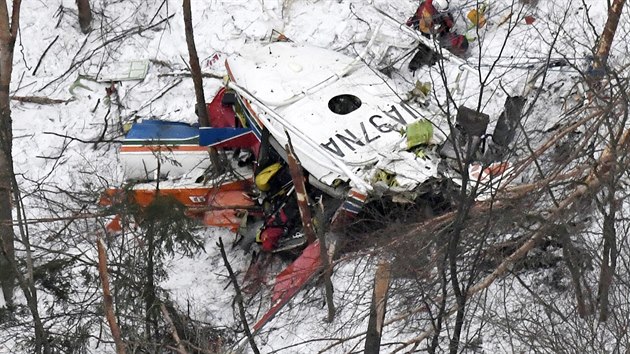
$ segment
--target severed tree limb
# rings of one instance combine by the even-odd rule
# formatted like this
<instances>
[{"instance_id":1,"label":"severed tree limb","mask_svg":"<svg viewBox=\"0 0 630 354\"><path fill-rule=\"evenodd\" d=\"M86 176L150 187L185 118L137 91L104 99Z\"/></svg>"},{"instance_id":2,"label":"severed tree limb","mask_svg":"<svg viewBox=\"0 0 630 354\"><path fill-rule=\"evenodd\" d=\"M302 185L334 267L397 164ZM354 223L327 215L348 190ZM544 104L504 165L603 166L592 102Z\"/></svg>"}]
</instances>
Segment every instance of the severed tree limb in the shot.
<instances>
[{"instance_id":1,"label":"severed tree limb","mask_svg":"<svg viewBox=\"0 0 630 354\"><path fill-rule=\"evenodd\" d=\"M260 354L260 353L248 324L243 302L243 298L241 290L236 277L230 264L226 254L223 242L220 236L218 245L220 249L220 252L232 283L234 287L236 295L235 299L239 310L239 314L244 328L245 333L248 339L250 346L252 350L255 354Z\"/></svg>"},{"instance_id":2,"label":"severed tree limb","mask_svg":"<svg viewBox=\"0 0 630 354\"><path fill-rule=\"evenodd\" d=\"M99 237L97 241L98 257L98 267L103 289L104 307L106 318L110 327L115 344L117 354L126 354L126 348L121 338L121 334L114 313L112 296L110 290L107 267L106 252L106 248L102 238Z\"/></svg>"},{"instance_id":3,"label":"severed tree limb","mask_svg":"<svg viewBox=\"0 0 630 354\"><path fill-rule=\"evenodd\" d=\"M287 132L288 143L286 146L287 158L289 165L290 172L294 184L298 206L300 212L303 230L306 235L309 245L319 238L319 243L320 257L323 271L322 276L324 283L328 313L326 321L330 324L334 319L336 311L333 300L333 293L334 291L331 278L332 270L328 253L323 226L323 221L321 216L323 215L323 207L320 203L321 209L319 213L320 217L320 226L316 233L312 221L312 217L310 208L308 195L306 191L305 180L302 167L295 154L290 137Z\"/></svg>"},{"instance_id":4,"label":"severed tree limb","mask_svg":"<svg viewBox=\"0 0 630 354\"><path fill-rule=\"evenodd\" d=\"M163 303L159 305L163 314L165 320L170 330L172 336L177 346L177 349L176 349L179 354L188 354L188 353L185 348L181 341L176 328L167 310L165 305Z\"/></svg>"},{"instance_id":5,"label":"severed tree limb","mask_svg":"<svg viewBox=\"0 0 630 354\"><path fill-rule=\"evenodd\" d=\"M193 77L193 74L189 71L179 71L175 72L159 74L158 73L158 77ZM212 78L220 80L224 80L224 76L212 73L206 72L202 72L200 77L207 78Z\"/></svg>"},{"instance_id":6,"label":"severed tree limb","mask_svg":"<svg viewBox=\"0 0 630 354\"><path fill-rule=\"evenodd\" d=\"M328 247L326 242L326 238L323 230L323 226L320 226L319 230L316 233L319 240L320 256L322 264L322 276L324 284L327 308L328 309L327 322L331 323L334 319L336 311L333 299L334 290L331 278L333 268L330 259L331 255L327 252ZM320 225L323 224L323 206L320 202L320 208L318 212L318 218L320 221Z\"/></svg>"},{"instance_id":7,"label":"severed tree limb","mask_svg":"<svg viewBox=\"0 0 630 354\"><path fill-rule=\"evenodd\" d=\"M17 101L26 103L30 103L46 105L59 104L63 104L71 102L75 100L75 98L63 99L55 99L43 96L12 96L11 99Z\"/></svg>"},{"instance_id":8,"label":"severed tree limb","mask_svg":"<svg viewBox=\"0 0 630 354\"><path fill-rule=\"evenodd\" d=\"M366 334L365 349L364 353L369 354L379 354L380 350L380 346L385 314L391 275L391 263L385 259L379 262L375 275L373 291L368 327Z\"/></svg>"},{"instance_id":9,"label":"severed tree limb","mask_svg":"<svg viewBox=\"0 0 630 354\"><path fill-rule=\"evenodd\" d=\"M315 233L312 222L312 218L309 204L309 200L306 189L302 167L295 154L290 138L287 133L288 143L286 146L287 158L290 172L293 182L295 188L298 207L301 217L303 229L309 244L313 243L317 239Z\"/></svg>"}]
</instances>

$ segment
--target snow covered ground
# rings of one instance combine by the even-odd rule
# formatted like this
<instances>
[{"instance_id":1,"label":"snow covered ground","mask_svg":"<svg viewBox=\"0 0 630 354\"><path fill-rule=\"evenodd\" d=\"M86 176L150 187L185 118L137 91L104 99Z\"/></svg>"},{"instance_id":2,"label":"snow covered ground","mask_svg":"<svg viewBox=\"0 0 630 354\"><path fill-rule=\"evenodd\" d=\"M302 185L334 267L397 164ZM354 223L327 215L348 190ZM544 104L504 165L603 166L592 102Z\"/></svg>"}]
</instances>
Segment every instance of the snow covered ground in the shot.
<instances>
[{"instance_id":1,"label":"snow covered ground","mask_svg":"<svg viewBox=\"0 0 630 354\"><path fill-rule=\"evenodd\" d=\"M180 1L129 0L93 2L94 30L86 36L79 31L74 0L50 1L29 1L22 3L21 35L16 46L11 94L18 96L42 96L69 101L51 106L13 101L13 156L28 219L65 216L71 211L98 212L94 202L99 192L109 186L118 186L124 181L117 153L121 126L134 120L152 118L195 123L193 82L189 77L176 75L186 70L188 58ZM295 41L338 50L352 56L362 50L380 21L384 21L374 50L383 54L383 60L368 63L374 67L383 66L410 48L415 41L372 9L377 7L403 23L416 9L417 0L259 0L192 1L196 45L204 71L221 76L226 74L220 63L210 64L207 59L218 52L223 58L238 51L246 43L267 41L274 28ZM595 36L584 23L587 18L599 32L606 18L605 1L590 1L588 15L582 3L568 0L542 1L534 7L498 0L489 2L487 27L467 33L473 40L467 62L480 70L480 75L459 70L459 64L446 63L444 69L457 89L457 103L476 107L478 103L491 117L491 127L502 109L506 94L522 94L531 75L549 58L565 58L584 70ZM345 353L362 351L364 336L354 336L366 330L374 268L374 259L357 255L338 262L333 277L338 314L333 324L325 324L326 309L319 285L302 292L256 337L261 352L308 353ZM232 305L234 294L215 242L220 235L228 245L235 236L223 230L209 229L198 232L205 240L205 251L192 258L176 256L168 262L169 278L161 284L182 307L190 306L195 318L219 326L234 327L240 320ZM73 252L87 262L96 260L95 240L100 231L98 223L87 221L76 227L85 233L71 235L63 230L63 220L31 225L31 240L42 256L48 248ZM576 73L566 67L550 70L545 84L547 88L524 124L530 129L541 132L552 127L564 104L559 98L572 90ZM116 86L120 102L110 102L105 90L110 85L89 80L103 65L148 59L148 71L144 80L124 81ZM434 81L437 101L445 98L435 71L408 72L409 57L395 64L388 82L403 97L417 81ZM528 343L505 343L506 334L487 331L481 350L488 352L526 352ZM387 353L415 334L416 329L393 326L386 328L382 342ZM0 353L28 352L21 341L27 335L8 332L0 333ZM453 0L451 5L459 31L467 30L466 14L477 1ZM228 253L233 267L243 275L250 257L237 247ZM249 301L250 324L259 317L268 303L264 295ZM628 50L626 41L617 40L610 61L621 64ZM204 84L207 102L222 85L220 79L206 78ZM500 289L489 293L489 302L520 296L526 291L512 289L506 298ZM94 341L89 353L112 353L114 346ZM65 311L64 306L45 306L49 316ZM78 266L63 274L85 279ZM492 71L484 89L479 91L485 74ZM58 239L73 236L71 248ZM529 26L522 17L532 15L536 20ZM96 302L100 293L82 294L76 292L75 296L94 296ZM42 302L53 301L52 295L43 295ZM509 311L527 311L523 306ZM97 142L101 137L110 142ZM17 292L18 301L25 301Z\"/></svg>"}]
</instances>

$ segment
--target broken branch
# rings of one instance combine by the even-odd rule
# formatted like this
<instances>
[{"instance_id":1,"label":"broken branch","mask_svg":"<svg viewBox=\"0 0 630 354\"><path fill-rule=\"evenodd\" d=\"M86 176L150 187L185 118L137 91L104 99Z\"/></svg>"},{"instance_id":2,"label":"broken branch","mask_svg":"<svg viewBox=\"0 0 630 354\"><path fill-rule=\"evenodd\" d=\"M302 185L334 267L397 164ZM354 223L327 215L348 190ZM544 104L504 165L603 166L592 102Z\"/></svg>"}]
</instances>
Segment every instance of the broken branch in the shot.
<instances>
[{"instance_id":1,"label":"broken branch","mask_svg":"<svg viewBox=\"0 0 630 354\"><path fill-rule=\"evenodd\" d=\"M47 53L57 40L58 40L59 36L58 34L53 41L49 44L42 54L34 70L33 71L32 75L35 75L43 60L43 59Z\"/></svg>"},{"instance_id":2,"label":"broken branch","mask_svg":"<svg viewBox=\"0 0 630 354\"><path fill-rule=\"evenodd\" d=\"M57 104L63 104L71 102L75 100L75 98L63 99L55 99L43 96L12 96L11 99L17 101L26 103L30 103L46 105Z\"/></svg>"},{"instance_id":3,"label":"broken branch","mask_svg":"<svg viewBox=\"0 0 630 354\"><path fill-rule=\"evenodd\" d=\"M220 236L218 245L219 245L221 255L223 259L225 267L228 271L230 278L235 290L236 295L235 299L237 303L242 324L252 350L256 354L260 354L248 324L243 302L243 298L242 293L237 281L236 275L235 275L227 257L222 239Z\"/></svg>"},{"instance_id":4,"label":"broken branch","mask_svg":"<svg viewBox=\"0 0 630 354\"><path fill-rule=\"evenodd\" d=\"M175 341L177 348L176 349L179 354L188 354L180 339L179 334L178 336L177 330L167 310L165 305L163 303L161 304L160 305L161 311L168 326L170 330L172 336Z\"/></svg>"},{"instance_id":5,"label":"broken branch","mask_svg":"<svg viewBox=\"0 0 630 354\"><path fill-rule=\"evenodd\" d=\"M126 350L125 346L121 338L121 334L115 316L113 308L113 303L108 276L106 254L106 247L101 237L99 237L97 241L98 257L98 268L103 290L103 300L105 315L111 330L112 336L114 340L117 354L125 354Z\"/></svg>"}]
</instances>

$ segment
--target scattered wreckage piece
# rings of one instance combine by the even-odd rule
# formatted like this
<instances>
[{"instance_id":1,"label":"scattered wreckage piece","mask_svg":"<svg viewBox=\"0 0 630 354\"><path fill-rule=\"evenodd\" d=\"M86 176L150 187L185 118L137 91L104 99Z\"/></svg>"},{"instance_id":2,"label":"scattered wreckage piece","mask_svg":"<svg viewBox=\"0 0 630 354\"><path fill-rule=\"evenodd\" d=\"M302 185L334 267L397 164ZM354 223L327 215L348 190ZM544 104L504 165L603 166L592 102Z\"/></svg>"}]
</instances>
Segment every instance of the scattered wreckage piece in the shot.
<instances>
[{"instance_id":1,"label":"scattered wreckage piece","mask_svg":"<svg viewBox=\"0 0 630 354\"><path fill-rule=\"evenodd\" d=\"M245 188L234 190L226 190L222 188L216 192L210 191L207 195L208 201L207 205L209 210L204 212L203 221L205 225L225 228L237 233L244 219L249 211L257 209L255 200L246 193L244 193ZM251 188L251 183L247 186Z\"/></svg>"},{"instance_id":2,"label":"scattered wreckage piece","mask_svg":"<svg viewBox=\"0 0 630 354\"><path fill-rule=\"evenodd\" d=\"M126 179L132 179L143 180L169 176L181 176L189 173L194 170L203 171L209 167L208 153L206 148L199 145L199 129L186 123L155 120L144 120L133 125L126 135L120 150L120 157Z\"/></svg>"},{"instance_id":3,"label":"scattered wreckage piece","mask_svg":"<svg viewBox=\"0 0 630 354\"><path fill-rule=\"evenodd\" d=\"M97 82L117 82L119 81L144 80L148 72L149 60L135 60L137 61L119 62L112 62L106 63L94 76Z\"/></svg>"},{"instance_id":4,"label":"scattered wreckage piece","mask_svg":"<svg viewBox=\"0 0 630 354\"><path fill-rule=\"evenodd\" d=\"M200 145L200 141L210 141L222 146L241 147L251 147L251 139L241 139L243 132L230 127L207 129L200 133L199 127L185 123L154 120L146 120L134 124L127 134L120 150L121 160L127 179L144 182L132 184L129 188L110 188L103 193L99 204L106 206L127 202L133 202L144 208L150 204L158 195L172 197L185 206L191 216L199 217L205 225L225 227L234 231L238 229L247 211L256 209L255 202L248 194L253 188L253 172L250 166L240 163L238 150L224 150L229 172L220 176L208 177L207 171L210 166L208 148ZM111 229L115 231L118 227L112 225ZM222 118L215 115L215 121Z\"/></svg>"},{"instance_id":5,"label":"scattered wreckage piece","mask_svg":"<svg viewBox=\"0 0 630 354\"><path fill-rule=\"evenodd\" d=\"M210 199L209 194L216 193L215 190L219 189L223 192L234 191L242 191L251 186L251 181L243 180L237 180L224 183L218 187L214 185L203 185L202 183L192 184L175 184L168 181L161 181L159 190L154 183L146 183L134 184L130 189L108 188L103 192L99 201L99 205L108 206L126 202L132 202L142 207L146 207L155 199L157 195L172 197L189 209L198 210L205 210Z\"/></svg>"},{"instance_id":6,"label":"scattered wreckage piece","mask_svg":"<svg viewBox=\"0 0 630 354\"><path fill-rule=\"evenodd\" d=\"M276 276L272 294L272 304L270 309L253 325L254 333L258 333L263 327L267 323L308 283L317 273L321 264L318 241L316 241L308 246L296 260Z\"/></svg>"}]
</instances>

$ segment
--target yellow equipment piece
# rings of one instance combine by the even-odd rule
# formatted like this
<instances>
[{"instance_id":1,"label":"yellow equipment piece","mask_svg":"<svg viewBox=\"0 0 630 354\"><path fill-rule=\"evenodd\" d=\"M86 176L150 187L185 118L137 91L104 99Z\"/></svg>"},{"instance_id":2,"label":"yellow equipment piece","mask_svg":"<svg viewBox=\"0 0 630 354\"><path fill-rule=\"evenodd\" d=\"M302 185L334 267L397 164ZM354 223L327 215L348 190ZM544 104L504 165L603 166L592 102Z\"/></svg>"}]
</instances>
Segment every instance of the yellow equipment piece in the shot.
<instances>
[{"instance_id":1,"label":"yellow equipment piece","mask_svg":"<svg viewBox=\"0 0 630 354\"><path fill-rule=\"evenodd\" d=\"M486 24L486 20L484 14L484 9L476 10L478 9L472 9L472 10L468 12L467 17L471 22L471 23L479 28L481 28Z\"/></svg>"},{"instance_id":2,"label":"yellow equipment piece","mask_svg":"<svg viewBox=\"0 0 630 354\"><path fill-rule=\"evenodd\" d=\"M277 162L265 168L255 177L255 181L257 188L261 191L265 192L270 190L271 186L270 181L278 172L282 167L281 163Z\"/></svg>"}]
</instances>

